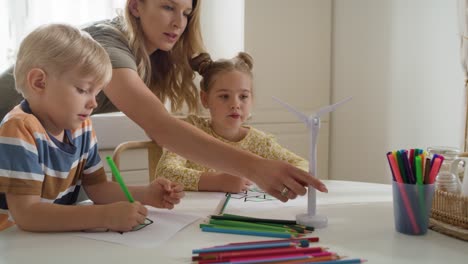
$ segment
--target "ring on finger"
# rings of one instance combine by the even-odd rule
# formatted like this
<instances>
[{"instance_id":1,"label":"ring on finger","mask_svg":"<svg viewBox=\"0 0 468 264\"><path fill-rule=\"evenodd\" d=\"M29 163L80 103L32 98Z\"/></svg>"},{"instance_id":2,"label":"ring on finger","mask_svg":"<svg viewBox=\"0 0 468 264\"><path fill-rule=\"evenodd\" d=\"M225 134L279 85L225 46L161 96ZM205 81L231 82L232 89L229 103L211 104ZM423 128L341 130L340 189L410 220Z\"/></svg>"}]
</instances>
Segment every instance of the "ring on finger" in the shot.
<instances>
[{"instance_id":1,"label":"ring on finger","mask_svg":"<svg viewBox=\"0 0 468 264\"><path fill-rule=\"evenodd\" d=\"M286 197L288 195L289 191L290 191L288 187L285 186L282 190L281 193L282 196Z\"/></svg>"}]
</instances>

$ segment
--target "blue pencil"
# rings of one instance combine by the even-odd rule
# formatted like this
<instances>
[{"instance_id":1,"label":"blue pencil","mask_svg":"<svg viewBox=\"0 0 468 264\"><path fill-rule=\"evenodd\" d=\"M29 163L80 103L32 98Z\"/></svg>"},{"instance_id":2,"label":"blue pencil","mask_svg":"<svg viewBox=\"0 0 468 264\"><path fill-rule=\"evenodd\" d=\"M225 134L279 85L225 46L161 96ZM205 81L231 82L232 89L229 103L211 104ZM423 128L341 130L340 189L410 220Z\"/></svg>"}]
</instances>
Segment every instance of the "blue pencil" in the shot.
<instances>
[{"instance_id":1,"label":"blue pencil","mask_svg":"<svg viewBox=\"0 0 468 264\"><path fill-rule=\"evenodd\" d=\"M296 246L297 244L298 243L286 242L281 242L277 243L273 243L246 245L222 246L224 247L213 247L209 248L197 249L192 250L192 254L208 253L221 252L235 251L242 250L261 249L270 248L276 248L287 247Z\"/></svg>"},{"instance_id":2,"label":"blue pencil","mask_svg":"<svg viewBox=\"0 0 468 264\"><path fill-rule=\"evenodd\" d=\"M215 227L201 227L201 230L205 232L225 233L232 234L244 235L261 236L267 237L286 238L291 238L294 236L289 233L270 232L266 231L243 230L239 229L231 229Z\"/></svg>"}]
</instances>

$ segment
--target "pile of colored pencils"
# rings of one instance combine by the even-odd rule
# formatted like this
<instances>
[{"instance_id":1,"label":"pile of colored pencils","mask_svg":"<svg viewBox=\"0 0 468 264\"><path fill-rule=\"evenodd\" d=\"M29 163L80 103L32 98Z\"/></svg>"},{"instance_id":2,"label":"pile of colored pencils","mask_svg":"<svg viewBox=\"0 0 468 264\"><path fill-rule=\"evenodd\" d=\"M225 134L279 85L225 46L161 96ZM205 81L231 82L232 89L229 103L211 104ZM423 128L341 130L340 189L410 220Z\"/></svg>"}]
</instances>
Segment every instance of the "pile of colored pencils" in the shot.
<instances>
[{"instance_id":1,"label":"pile of colored pencils","mask_svg":"<svg viewBox=\"0 0 468 264\"><path fill-rule=\"evenodd\" d=\"M229 214L224 214L220 215L212 215L208 223L204 223L200 224L201 231L208 232L227 233L231 234L248 235L271 237L284 238L294 238L301 237L313 231L313 228L299 225L293 220L289 220L269 219L248 217Z\"/></svg>"},{"instance_id":2,"label":"pile of colored pencils","mask_svg":"<svg viewBox=\"0 0 468 264\"><path fill-rule=\"evenodd\" d=\"M309 247L309 242L317 242L319 238L304 238L300 239L288 239L250 242L236 243L232 243L224 245L207 248L193 250L191 254L199 254L192 257L192 261L205 264L212 263L235 263L239 264L246 263L274 263L278 264L295 263L341 264L350 263L361 263L365 261L361 259L344 259L333 252L329 252L325 248L319 247Z\"/></svg>"}]
</instances>

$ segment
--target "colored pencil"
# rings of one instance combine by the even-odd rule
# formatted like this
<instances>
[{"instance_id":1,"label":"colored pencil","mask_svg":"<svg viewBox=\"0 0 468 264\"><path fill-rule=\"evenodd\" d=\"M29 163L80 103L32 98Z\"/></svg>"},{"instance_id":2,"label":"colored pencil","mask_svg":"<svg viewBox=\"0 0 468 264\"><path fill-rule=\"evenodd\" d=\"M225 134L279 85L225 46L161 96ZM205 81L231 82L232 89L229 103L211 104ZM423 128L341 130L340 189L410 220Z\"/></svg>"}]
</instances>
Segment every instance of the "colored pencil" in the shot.
<instances>
[{"instance_id":1,"label":"colored pencil","mask_svg":"<svg viewBox=\"0 0 468 264\"><path fill-rule=\"evenodd\" d=\"M274 254L257 256L255 255L245 256L241 256L227 257L215 259L208 259L204 258L196 260L194 260L200 263L211 263L228 262L232 262L250 260L261 260L270 259L270 260L278 258L287 257L297 257L320 258L330 258L327 260L331 260L330 257L336 257L336 254L331 252L324 252L322 253L301 253L279 254ZM321 260L325 260L327 259L323 259Z\"/></svg>"},{"instance_id":2,"label":"colored pencil","mask_svg":"<svg viewBox=\"0 0 468 264\"><path fill-rule=\"evenodd\" d=\"M335 255L335 256L316 257L309 257L308 259L296 260L283 261L279 262L273 262L276 264L288 264L311 263L315 263L324 261L337 260L341 259L340 257Z\"/></svg>"},{"instance_id":3,"label":"colored pencil","mask_svg":"<svg viewBox=\"0 0 468 264\"><path fill-rule=\"evenodd\" d=\"M224 212L231 197L231 193L226 193L225 197L222 199L216 211L218 215L224 214L222 213Z\"/></svg>"},{"instance_id":4,"label":"colored pencil","mask_svg":"<svg viewBox=\"0 0 468 264\"><path fill-rule=\"evenodd\" d=\"M339 260L333 260L329 261L313 262L316 264L353 264L366 262L368 260L360 259L341 259Z\"/></svg>"},{"instance_id":5,"label":"colored pencil","mask_svg":"<svg viewBox=\"0 0 468 264\"><path fill-rule=\"evenodd\" d=\"M330 252L330 255L317 257L308 255L276 255L272 256L250 257L234 258L226 260L220 263L235 263L239 264L248 263L272 263L296 260L304 260L308 262L327 261L336 259L336 256L332 256ZM198 263L210 263L208 262L202 261ZM318 258L318 260L314 259Z\"/></svg>"},{"instance_id":6,"label":"colored pencil","mask_svg":"<svg viewBox=\"0 0 468 264\"><path fill-rule=\"evenodd\" d=\"M302 234L298 234L298 233L294 231L284 230L277 230L265 229L254 227L238 227L221 225L205 224L201 224L199 225L203 232L203 228L213 228L220 229L233 230L233 232L237 231L254 232L266 232L269 234L286 234L291 235L294 237L299 237L303 236Z\"/></svg>"},{"instance_id":7,"label":"colored pencil","mask_svg":"<svg viewBox=\"0 0 468 264\"><path fill-rule=\"evenodd\" d=\"M249 264L264 263L268 263L281 261L285 261L302 259L302 260L310 258L307 256L296 256L294 257L271 257L259 259L247 258L243 260L234 261L222 262L220 263L223 264Z\"/></svg>"},{"instance_id":8,"label":"colored pencil","mask_svg":"<svg viewBox=\"0 0 468 264\"><path fill-rule=\"evenodd\" d=\"M227 220L222 220L212 219L208 222L211 224L220 226L241 227L251 228L268 230L282 232L287 231L291 231L297 232L297 231L290 228L289 228L267 225L256 223L239 221Z\"/></svg>"},{"instance_id":9,"label":"colored pencil","mask_svg":"<svg viewBox=\"0 0 468 264\"><path fill-rule=\"evenodd\" d=\"M285 232L286 233L275 232L265 231L245 230L228 228L212 227L201 227L202 231L205 232L225 233L230 234L246 235L259 236L271 237L282 238L293 238L294 236L293 234Z\"/></svg>"},{"instance_id":10,"label":"colored pencil","mask_svg":"<svg viewBox=\"0 0 468 264\"><path fill-rule=\"evenodd\" d=\"M256 241L242 242L230 243L226 245L237 245L256 244L272 243L283 242L298 242L306 240L310 242L318 242L320 238L316 237L306 237L302 238L284 239L274 240L270 240ZM218 246L221 247L223 246Z\"/></svg>"},{"instance_id":11,"label":"colored pencil","mask_svg":"<svg viewBox=\"0 0 468 264\"><path fill-rule=\"evenodd\" d=\"M218 248L220 247L213 247L209 248L197 249L192 250L192 254L208 253L215 252L234 251L238 250L259 249L270 248L293 247L297 245L297 243L289 242L281 242L277 243L258 244L252 245L236 245L224 247Z\"/></svg>"},{"instance_id":12,"label":"colored pencil","mask_svg":"<svg viewBox=\"0 0 468 264\"><path fill-rule=\"evenodd\" d=\"M224 214L222 215L212 215L211 218L213 219L230 220L234 220L248 222L252 222L256 223L257 222L272 223L290 225L295 225L298 223L294 220L286 220L274 219L256 218L250 217L240 216L229 214Z\"/></svg>"},{"instance_id":13,"label":"colored pencil","mask_svg":"<svg viewBox=\"0 0 468 264\"><path fill-rule=\"evenodd\" d=\"M309 254L328 253L332 253L326 251L321 247L307 247L303 248L297 247L285 247L283 248L276 248L256 249L252 250L252 249L237 251L226 252L206 253L202 253L195 257L192 257L192 260L208 259L212 259L221 260L236 257L242 257L270 255L295 254L303 254L307 253Z\"/></svg>"}]
</instances>

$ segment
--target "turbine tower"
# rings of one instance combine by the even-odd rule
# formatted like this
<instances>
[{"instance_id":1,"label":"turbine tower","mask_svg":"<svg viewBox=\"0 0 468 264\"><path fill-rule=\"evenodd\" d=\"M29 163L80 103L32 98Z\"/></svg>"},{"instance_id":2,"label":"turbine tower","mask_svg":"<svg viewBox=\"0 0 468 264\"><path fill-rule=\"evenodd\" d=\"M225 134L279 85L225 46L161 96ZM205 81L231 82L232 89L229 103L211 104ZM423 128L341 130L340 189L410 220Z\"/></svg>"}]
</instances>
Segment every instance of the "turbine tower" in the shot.
<instances>
[{"instance_id":1,"label":"turbine tower","mask_svg":"<svg viewBox=\"0 0 468 264\"><path fill-rule=\"evenodd\" d=\"M307 125L310 133L309 172L312 176L317 177L317 138L320 127L320 117L335 110L339 106L347 102L353 98L351 96L334 104L320 108L317 112L308 116L302 113L290 105L275 97L272 98L293 113L296 117ZM328 220L326 216L316 215L316 189L309 185L308 192L308 210L306 214L300 214L295 217L298 224L309 226L316 228L323 228L327 226Z\"/></svg>"}]
</instances>

